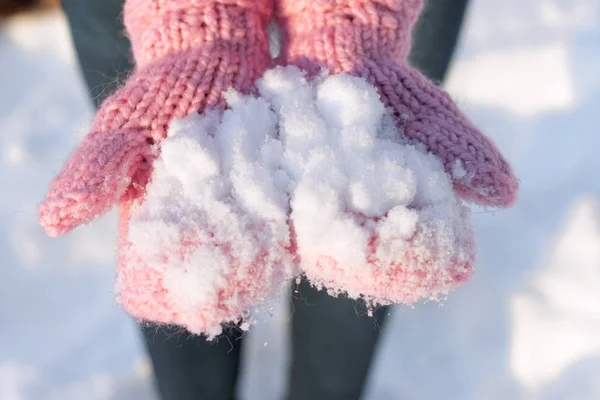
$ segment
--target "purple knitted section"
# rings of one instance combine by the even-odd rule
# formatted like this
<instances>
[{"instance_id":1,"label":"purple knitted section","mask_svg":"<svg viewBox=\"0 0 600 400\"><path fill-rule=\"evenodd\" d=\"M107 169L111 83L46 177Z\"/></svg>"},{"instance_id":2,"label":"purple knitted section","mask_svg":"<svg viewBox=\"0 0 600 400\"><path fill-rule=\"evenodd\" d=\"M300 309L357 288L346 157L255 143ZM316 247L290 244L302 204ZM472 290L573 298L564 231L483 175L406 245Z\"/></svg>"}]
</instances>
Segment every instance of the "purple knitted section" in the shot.
<instances>
[{"instance_id":1,"label":"purple knitted section","mask_svg":"<svg viewBox=\"0 0 600 400\"><path fill-rule=\"evenodd\" d=\"M410 48L410 33L422 6L422 0L279 0L279 13L282 18L285 44L284 57L287 63L294 64L314 74L325 68L334 73L346 72L364 78L378 89L384 103L392 109L405 136L423 144L443 161L447 171L452 174L456 190L466 199L487 205L504 207L512 205L516 199L518 183L510 167L490 140L481 133L458 109L449 96L406 63L406 57Z\"/></svg>"}]
</instances>

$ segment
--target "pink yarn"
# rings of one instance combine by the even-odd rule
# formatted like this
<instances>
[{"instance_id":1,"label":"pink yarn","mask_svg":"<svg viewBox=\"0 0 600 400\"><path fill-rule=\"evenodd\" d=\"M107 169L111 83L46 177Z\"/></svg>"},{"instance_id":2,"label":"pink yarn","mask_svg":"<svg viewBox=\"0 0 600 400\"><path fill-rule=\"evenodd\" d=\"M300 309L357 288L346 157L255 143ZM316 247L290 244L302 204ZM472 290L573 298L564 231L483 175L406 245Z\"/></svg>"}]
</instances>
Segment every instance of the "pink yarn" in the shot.
<instances>
[{"instance_id":1,"label":"pink yarn","mask_svg":"<svg viewBox=\"0 0 600 400\"><path fill-rule=\"evenodd\" d=\"M163 282L165 278L164 272L146 265L140 255L127 239L130 218L140 205L139 201L121 202L119 268L115 285L117 300L130 315L140 319L182 326L192 333L213 337L221 333L221 324L227 322L237 322L246 317L251 309L270 300L274 293L282 287L285 282L293 276L291 259L294 253L293 245L289 243L277 243L272 247L280 247L283 252L263 247L250 265L242 265L234 252L224 250L223 255L228 258L231 266L230 271L221 279L226 283L210 299L194 305L187 299L181 304L179 293L171 293ZM179 247L164 249L163 257L172 257L176 260L182 260L186 252L193 252L199 245L214 246L224 249L235 248L230 240L216 238L212 241L201 243L197 236L197 232L182 232L182 242ZM265 227L254 226L248 229L256 236L271 234ZM283 257L274 256L283 253Z\"/></svg>"},{"instance_id":2,"label":"pink yarn","mask_svg":"<svg viewBox=\"0 0 600 400\"><path fill-rule=\"evenodd\" d=\"M206 1L166 0L128 0L125 5L125 21L133 46L133 52L140 60L137 70L124 87L106 100L95 117L90 133L71 157L59 175L51 184L47 196L40 209L40 221L50 235L55 236L66 233L77 225L88 222L105 212L120 199L135 198L141 194L149 176L149 164L153 157L153 145L165 137L169 123L174 118L182 118L194 112L201 112L207 107L223 105L221 93L230 87L247 93L271 62L268 50L268 41L264 27L271 15L270 0L216 0Z\"/></svg>"},{"instance_id":3,"label":"pink yarn","mask_svg":"<svg viewBox=\"0 0 600 400\"><path fill-rule=\"evenodd\" d=\"M482 135L458 109L449 96L408 65L406 60L410 49L411 30L422 8L422 0L278 0L278 12L281 18L284 41L283 60L315 74L325 69L332 73L344 72L363 78L377 88L384 104L394 112L399 127L407 138L423 143L427 150L441 159L447 171L452 176L455 190L465 199L492 206L510 206L515 202L518 183L509 166L489 139ZM373 235L371 252L364 266L347 267L328 254L321 254L299 244L298 253L302 261L302 270L315 285L327 287L331 294L344 293L353 298L363 298L373 304L411 303L447 292L467 281L473 268L475 249L471 230L455 231L456 242L450 251L435 239L435 226L427 226L419 222L419 227L407 250L391 263L377 258L375 248L380 239ZM375 226L375 220L360 216L367 226ZM464 225L469 226L469 215L463 215Z\"/></svg>"},{"instance_id":4,"label":"pink yarn","mask_svg":"<svg viewBox=\"0 0 600 400\"><path fill-rule=\"evenodd\" d=\"M198 333L222 322L239 318L245 306L263 300L265 293L247 278L231 276L231 293L221 293L222 304L209 304L198 308L196 317L186 315L165 300L165 290L161 283L162 278L156 271L138 264L127 240L127 229L134 201L141 197L151 174L151 165L157 154L158 144L166 135L168 127L173 118L183 118L195 112L201 112L210 107L224 107L222 93L229 88L245 93L251 91L255 82L271 64L266 27L272 15L272 0L127 0L125 4L125 22L137 64L137 70L124 87L106 100L95 117L91 131L72 155L64 168L51 184L46 198L40 207L40 222L50 236L58 236L103 214L115 203L121 203L120 226L120 262L116 287L119 299L129 313L141 319L183 325ZM267 267L257 259L254 278L261 278ZM238 304L228 305L226 300L234 293L242 298ZM264 277L269 284L270 277Z\"/></svg>"},{"instance_id":5,"label":"pink yarn","mask_svg":"<svg viewBox=\"0 0 600 400\"><path fill-rule=\"evenodd\" d=\"M369 245L366 251L364 262L359 261L363 256L358 256L354 265L349 266L336 259L334 255L316 251L299 241L297 252L301 259L301 270L316 287L325 287L332 296L342 294L355 299L361 298L371 305L413 304L421 300L435 299L447 294L458 286L468 281L473 270L475 259L475 245L468 215L464 211L460 216L462 223L452 231L455 242L451 245L436 233L439 229L448 230L452 225L452 221L441 219L434 222L422 220L420 215L415 232L408 239L402 238L387 239L384 244L375 230L371 228ZM388 255L383 260L379 256L381 248L391 247L393 240L402 243L391 262ZM371 218L359 217L364 221L362 225L374 227L389 216L385 215L380 218Z\"/></svg>"},{"instance_id":6,"label":"pink yarn","mask_svg":"<svg viewBox=\"0 0 600 400\"><path fill-rule=\"evenodd\" d=\"M518 183L510 167L490 140L479 132L458 109L449 96L431 83L421 74L406 64L406 60L410 47L411 30L421 10L423 0L278 0L284 35L285 49L283 56L287 63L296 65L314 74L325 68L334 73L346 72L364 78L378 89L385 105L393 110L400 126L407 137L422 143L433 153L442 160L448 172L453 172L458 165L467 173L454 180L455 188L465 199L492 206L507 207L515 202Z\"/></svg>"}]
</instances>

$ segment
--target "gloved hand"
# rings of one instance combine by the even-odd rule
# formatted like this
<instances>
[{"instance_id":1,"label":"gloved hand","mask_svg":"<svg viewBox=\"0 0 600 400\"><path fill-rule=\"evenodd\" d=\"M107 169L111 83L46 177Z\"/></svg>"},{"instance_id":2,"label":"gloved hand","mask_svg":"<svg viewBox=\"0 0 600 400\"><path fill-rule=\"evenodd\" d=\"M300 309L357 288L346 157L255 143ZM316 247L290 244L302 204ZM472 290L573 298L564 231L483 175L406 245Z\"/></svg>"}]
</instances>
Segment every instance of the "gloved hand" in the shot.
<instances>
[{"instance_id":1,"label":"gloved hand","mask_svg":"<svg viewBox=\"0 0 600 400\"><path fill-rule=\"evenodd\" d=\"M455 192L464 199L488 206L507 207L515 202L518 183L510 167L496 148L459 110L448 95L407 64L411 31L422 8L422 0L277 0L283 35L283 63L297 66L315 75L324 69L333 74L344 72L364 79L376 88L383 104L391 111L402 138L421 145L440 160L452 181ZM299 226L310 225L306 215L293 217L303 269L316 285L326 285L333 293L346 292L352 297L363 297L377 303L411 302L445 292L468 278L474 258L472 232L468 228L469 215L459 211L460 228L443 219L429 220L419 217L413 237L381 240L380 225L389 215L382 215L373 218L362 215L356 216L356 223L368 230L371 240L364 259L359 258L351 269L327 250L317 250ZM395 240L406 245L405 249L397 252L395 258L383 257L381 250ZM437 238L442 225L454 239L449 243L441 243L449 238L443 235Z\"/></svg>"},{"instance_id":2,"label":"gloved hand","mask_svg":"<svg viewBox=\"0 0 600 400\"><path fill-rule=\"evenodd\" d=\"M221 93L231 87L242 92L248 92L270 63L267 40L264 25L270 18L272 6L269 0L254 1L200 0L128 0L124 5L125 24L132 43L137 69L122 88L104 102L94 120L90 132L70 158L58 176L51 184L46 198L40 208L40 221L48 233L53 236L64 234L80 224L89 222L104 213L116 203L136 198L142 194L149 177L151 160L156 156L156 146L165 136L172 118L183 118L195 112L202 113L206 108L223 105Z\"/></svg>"},{"instance_id":3,"label":"gloved hand","mask_svg":"<svg viewBox=\"0 0 600 400\"><path fill-rule=\"evenodd\" d=\"M440 158L453 178L455 189L463 198L480 204L499 207L508 207L515 202L518 183L510 167L489 139L482 134L458 109L448 95L407 64L407 56L409 52L411 30L422 8L422 0L279 0L279 10L283 27L285 62L314 73L326 68L332 73L344 72L363 78L377 88L384 104L393 110L399 126L406 137L424 144L428 150Z\"/></svg>"},{"instance_id":4,"label":"gloved hand","mask_svg":"<svg viewBox=\"0 0 600 400\"><path fill-rule=\"evenodd\" d=\"M90 131L51 184L46 198L40 207L40 222L50 236L60 235L105 213L117 202L120 206L120 263L117 279L118 298L128 312L140 319L182 325L197 333L217 330L219 323L234 320L246 311L243 306L263 299L265 284L245 277L242 289L238 272L231 270L221 281L215 295L201 304L195 304L175 287L165 285L167 271L144 265L144 254L139 254L128 238L129 220L143 202L145 188L152 174L152 164L160 151L159 144L166 136L171 121L213 108L224 108L223 92L230 88L247 94L271 62L266 27L273 13L273 0L127 0L124 9L125 24L131 41L137 69L122 88L104 102L94 120ZM197 239L195 232L182 232L181 241L172 245L182 250L169 249L170 254L185 253L186 243ZM256 268L268 270L271 266L258 259ZM213 240L226 248L228 238L217 238ZM212 310L206 316L202 310ZM200 266L210 269L211 265Z\"/></svg>"}]
</instances>

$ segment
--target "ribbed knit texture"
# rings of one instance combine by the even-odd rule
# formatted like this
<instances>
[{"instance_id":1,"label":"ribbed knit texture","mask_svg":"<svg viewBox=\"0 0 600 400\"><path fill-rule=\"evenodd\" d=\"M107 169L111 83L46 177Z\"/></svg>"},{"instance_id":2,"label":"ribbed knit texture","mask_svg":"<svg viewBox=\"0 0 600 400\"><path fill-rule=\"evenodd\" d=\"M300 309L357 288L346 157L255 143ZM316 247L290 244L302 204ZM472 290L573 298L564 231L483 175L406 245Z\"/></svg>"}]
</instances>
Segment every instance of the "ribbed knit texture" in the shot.
<instances>
[{"instance_id":1,"label":"ribbed knit texture","mask_svg":"<svg viewBox=\"0 0 600 400\"><path fill-rule=\"evenodd\" d=\"M212 0L208 1L166 0L127 0L125 7L125 20L138 66L137 70L124 87L104 102L96 116L90 132L51 185L46 198L40 209L40 219L48 234L54 236L63 234L80 224L88 222L105 212L118 200L139 197L149 177L149 166L155 149L154 145L164 138L172 118L182 118L194 112L201 112L208 107L223 106L221 93L231 87L242 92L248 92L270 63L265 27L271 15L271 0Z\"/></svg>"},{"instance_id":2,"label":"ribbed knit texture","mask_svg":"<svg viewBox=\"0 0 600 400\"><path fill-rule=\"evenodd\" d=\"M385 105L393 110L406 137L422 143L442 160L448 172L454 172L455 189L466 199L486 205L504 207L512 205L516 199L518 183L510 167L490 140L486 137L461 113L448 95L407 64L406 60L410 47L411 30L422 8L422 0L278 0L278 12L281 17L285 45L283 57L287 63L296 65L314 74L324 68L333 73L345 72L364 78L378 89ZM455 174L462 169L465 174Z\"/></svg>"}]
</instances>

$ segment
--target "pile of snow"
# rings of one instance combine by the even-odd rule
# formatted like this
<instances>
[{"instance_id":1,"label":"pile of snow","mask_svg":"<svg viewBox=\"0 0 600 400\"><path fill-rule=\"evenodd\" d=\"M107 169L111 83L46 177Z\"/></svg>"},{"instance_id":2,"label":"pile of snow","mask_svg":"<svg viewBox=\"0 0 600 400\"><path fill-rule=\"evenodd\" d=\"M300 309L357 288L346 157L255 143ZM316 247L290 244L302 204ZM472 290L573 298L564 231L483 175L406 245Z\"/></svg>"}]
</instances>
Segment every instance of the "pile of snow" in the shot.
<instances>
[{"instance_id":1,"label":"pile of snow","mask_svg":"<svg viewBox=\"0 0 600 400\"><path fill-rule=\"evenodd\" d=\"M230 91L226 96L229 107L223 114L213 111L174 122L164 143L144 202L130 222L129 239L142 262L160 273L171 306L186 316L185 325L195 333L208 327L195 310L209 305L219 309L225 301L231 312L212 316L211 335L219 331L219 323L234 319L250 307L273 297L295 270L290 230L294 232L303 271L318 286L326 286L334 294L345 293L354 298L363 297L376 303L410 302L444 293L457 284L452 267L459 264L460 282L464 281L472 260L471 233L464 207L454 194L450 180L439 161L432 155L406 142L385 109L375 89L364 81L344 74L309 80L295 66L268 71L258 83L260 97L246 96ZM323 256L335 261L335 266L325 271L316 268ZM250 285L254 287L243 292L235 287ZM355 275L361 280L360 286L351 281ZM379 279L387 279L387 284L380 284Z\"/></svg>"},{"instance_id":2,"label":"pile of snow","mask_svg":"<svg viewBox=\"0 0 600 400\"><path fill-rule=\"evenodd\" d=\"M290 178L280 167L283 151L281 142L275 138L277 118L264 100L240 96L231 91L227 96L230 108L222 115L216 111L175 121L170 128L168 136L162 143L160 158L155 162L152 180L143 203L131 219L128 237L139 262L158 272L156 287L166 298L158 301L155 294L139 294L137 279L121 278L120 296L129 312L141 318L183 324L193 333L206 333L211 337L220 334L222 322L238 321L251 307L269 301L288 278L293 277L294 264L287 218L289 213L288 189ZM142 265L132 265L131 258L121 275L146 273ZM139 309L156 301L150 311ZM133 295L143 299L127 299ZM176 315L166 317L170 310Z\"/></svg>"},{"instance_id":3,"label":"pile of snow","mask_svg":"<svg viewBox=\"0 0 600 400\"><path fill-rule=\"evenodd\" d=\"M362 79L344 74L322 77L309 82L296 67L268 71L258 85L261 95L272 104L279 118L279 137L285 148L283 164L292 177L294 186L291 193L292 220L303 271L314 285L326 287L332 295L343 294L377 304L412 303L422 299L437 298L467 280L472 267L474 248L468 210L453 192L451 181L440 161L420 146L409 143L398 128L393 113L385 108L376 89Z\"/></svg>"}]
</instances>

